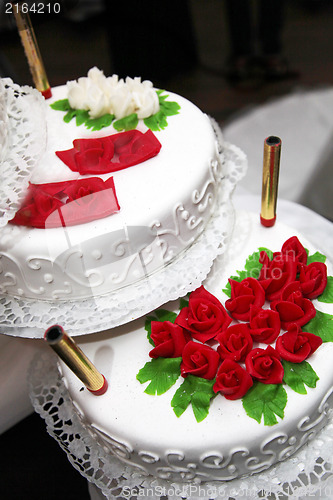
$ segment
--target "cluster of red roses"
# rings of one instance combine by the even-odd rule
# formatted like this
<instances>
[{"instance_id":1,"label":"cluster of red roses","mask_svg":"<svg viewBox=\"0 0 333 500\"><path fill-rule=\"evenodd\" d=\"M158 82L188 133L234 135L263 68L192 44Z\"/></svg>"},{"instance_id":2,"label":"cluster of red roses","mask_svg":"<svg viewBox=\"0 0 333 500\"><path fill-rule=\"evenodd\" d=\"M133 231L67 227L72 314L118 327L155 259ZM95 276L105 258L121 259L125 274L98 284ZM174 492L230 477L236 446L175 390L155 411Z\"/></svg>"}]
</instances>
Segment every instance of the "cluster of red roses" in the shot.
<instances>
[{"instance_id":1,"label":"cluster of red roses","mask_svg":"<svg viewBox=\"0 0 333 500\"><path fill-rule=\"evenodd\" d=\"M184 378L189 374L211 380L216 377L213 389L231 400L243 397L256 380L266 384L278 384L283 382L284 371L281 359L297 363L302 362L321 345L322 340L319 336L302 331L301 327L314 317L316 312L311 300L322 294L326 286L327 280L326 265L320 262L314 262L307 265L307 252L296 237L292 237L284 243L280 252L274 253L271 260L265 251L260 253L260 262L262 266L258 280L249 276L240 282L230 279L231 289L231 298L226 301L225 307L202 286L190 294L188 306L181 310L174 323L151 321L151 338L156 346L150 353L150 357L182 357L181 373ZM266 348L258 347L253 348L253 342L271 344L276 341L275 348L270 345ZM266 301L270 301L270 308L263 308ZM281 328L286 332L280 335ZM232 325L232 320L239 321Z\"/></svg>"},{"instance_id":2,"label":"cluster of red roses","mask_svg":"<svg viewBox=\"0 0 333 500\"><path fill-rule=\"evenodd\" d=\"M113 176L105 181L98 177L89 177L89 178L42 184L29 184L26 197L22 205L11 222L12 224L38 228L67 226L84 223L111 215L120 209L116 195ZM161 145L150 129L145 134L137 130L132 130L95 139L78 139L73 141L74 148L69 150L56 152L57 156L73 171L82 175L91 174L104 174L127 168L145 161L159 153Z\"/></svg>"}]
</instances>

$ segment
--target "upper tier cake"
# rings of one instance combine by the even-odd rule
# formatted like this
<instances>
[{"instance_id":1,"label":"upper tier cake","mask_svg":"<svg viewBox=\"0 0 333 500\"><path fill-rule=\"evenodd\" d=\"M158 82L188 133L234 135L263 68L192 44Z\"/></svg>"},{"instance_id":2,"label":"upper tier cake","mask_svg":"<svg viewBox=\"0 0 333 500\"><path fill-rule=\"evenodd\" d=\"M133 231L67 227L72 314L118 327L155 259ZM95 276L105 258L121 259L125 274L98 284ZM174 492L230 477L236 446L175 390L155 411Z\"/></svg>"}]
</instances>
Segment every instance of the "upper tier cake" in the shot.
<instances>
[{"instance_id":1,"label":"upper tier cake","mask_svg":"<svg viewBox=\"0 0 333 500\"><path fill-rule=\"evenodd\" d=\"M138 472L177 483L188 482L225 481L264 470L272 465L289 457L316 434L325 424L332 413L333 401L333 384L332 277L325 277L332 272L332 265L311 244L289 227L279 224L269 229L261 227L258 217L238 212L235 232L227 253L217 259L203 287L180 301L170 303L146 317L124 326L89 337L78 339L78 344L108 381L108 390L102 397L91 394L64 364L60 363L64 381L84 426L94 438L96 447L102 447ZM229 291L227 286L229 277L233 277Z\"/></svg>"},{"instance_id":2,"label":"upper tier cake","mask_svg":"<svg viewBox=\"0 0 333 500\"><path fill-rule=\"evenodd\" d=\"M14 219L0 231L0 292L4 297L65 304L72 300L95 299L139 283L184 255L197 242L222 204L227 202L236 181L222 178L229 176L225 146L211 119L185 98L170 92L154 90L150 81L141 83L139 79L120 81L114 76L108 79L94 67L86 78L52 89L53 98L45 101L45 128L47 132L46 152L33 170L26 199ZM215 249L211 257L206 258L206 275L229 229L229 220L218 227L219 236L214 243ZM196 260L195 265L188 265L187 273L192 269L192 276L186 277L187 287L201 274L200 261ZM108 108L103 100L111 93L114 98ZM112 93L116 85L118 92L115 98ZM133 299L127 294L127 305ZM157 288L149 282L150 290Z\"/></svg>"}]
</instances>

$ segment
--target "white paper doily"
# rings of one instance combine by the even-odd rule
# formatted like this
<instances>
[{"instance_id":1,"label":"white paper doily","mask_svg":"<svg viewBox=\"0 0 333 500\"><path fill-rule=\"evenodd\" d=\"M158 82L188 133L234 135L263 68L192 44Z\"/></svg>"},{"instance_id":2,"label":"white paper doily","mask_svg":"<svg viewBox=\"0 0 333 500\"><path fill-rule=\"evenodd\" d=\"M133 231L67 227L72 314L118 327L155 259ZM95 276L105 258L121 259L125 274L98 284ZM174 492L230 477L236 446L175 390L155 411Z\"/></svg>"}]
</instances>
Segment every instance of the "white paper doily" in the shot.
<instances>
[{"instance_id":1,"label":"white paper doily","mask_svg":"<svg viewBox=\"0 0 333 500\"><path fill-rule=\"evenodd\" d=\"M0 164L0 228L6 225L14 216L25 194L31 174L45 151L46 145L46 129L44 111L44 99L39 91L27 86L22 87L13 83L11 79L5 78L0 81L0 91L2 104L6 115L6 120L1 125L7 129L2 132L1 142L5 145Z\"/></svg>"},{"instance_id":2,"label":"white paper doily","mask_svg":"<svg viewBox=\"0 0 333 500\"><path fill-rule=\"evenodd\" d=\"M227 482L217 482L198 484L191 483L177 484L147 476L142 476L129 466L125 465L95 440L78 416L57 369L57 357L52 353L36 356L30 368L29 379L30 397L35 410L45 420L48 432L66 453L70 462L86 479L92 483L109 499L118 498L143 497L155 500L167 497L177 500L190 498L194 500L232 500L246 498L269 500L299 500L313 498L328 500L333 498L333 417L329 421L325 428L320 431L316 437L305 445L293 456L263 472Z\"/></svg>"},{"instance_id":3,"label":"white paper doily","mask_svg":"<svg viewBox=\"0 0 333 500\"><path fill-rule=\"evenodd\" d=\"M220 153L223 164L224 177L220 196L215 212L204 231L188 249L166 266L136 283L104 295L82 300L55 302L21 299L5 296L0 296L0 333L16 336L32 338L42 338L46 328L56 323L60 324L71 336L87 334L115 327L138 318L165 303L185 295L199 286L208 274L214 260L219 255L223 253L226 248L233 224L234 212L231 201L232 192L239 181L245 174L247 166L245 154L237 147L224 142L220 136L219 142L221 149ZM217 137L221 132L217 125L215 126Z\"/></svg>"}]
</instances>

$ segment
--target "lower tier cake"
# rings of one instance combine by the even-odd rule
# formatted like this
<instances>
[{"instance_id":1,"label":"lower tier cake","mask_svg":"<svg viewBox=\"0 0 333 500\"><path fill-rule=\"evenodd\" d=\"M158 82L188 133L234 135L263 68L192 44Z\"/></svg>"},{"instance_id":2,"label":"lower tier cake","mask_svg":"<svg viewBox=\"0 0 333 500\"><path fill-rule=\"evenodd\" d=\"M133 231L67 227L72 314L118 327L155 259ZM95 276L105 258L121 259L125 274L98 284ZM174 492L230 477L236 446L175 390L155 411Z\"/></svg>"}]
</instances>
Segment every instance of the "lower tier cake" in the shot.
<instances>
[{"instance_id":1,"label":"lower tier cake","mask_svg":"<svg viewBox=\"0 0 333 500\"><path fill-rule=\"evenodd\" d=\"M331 359L333 355L332 302L332 267L317 249L289 227L279 224L270 229L261 227L258 216L238 213L232 241L228 252L216 261L210 274L199 289L179 301L168 304L148 316L114 329L76 339L83 351L108 380L108 390L103 396L96 396L89 392L75 375L60 361L60 367L63 379L83 424L96 441L113 455L142 474L178 482L224 481L259 472L289 457L316 435L333 412L333 372Z\"/></svg>"}]
</instances>

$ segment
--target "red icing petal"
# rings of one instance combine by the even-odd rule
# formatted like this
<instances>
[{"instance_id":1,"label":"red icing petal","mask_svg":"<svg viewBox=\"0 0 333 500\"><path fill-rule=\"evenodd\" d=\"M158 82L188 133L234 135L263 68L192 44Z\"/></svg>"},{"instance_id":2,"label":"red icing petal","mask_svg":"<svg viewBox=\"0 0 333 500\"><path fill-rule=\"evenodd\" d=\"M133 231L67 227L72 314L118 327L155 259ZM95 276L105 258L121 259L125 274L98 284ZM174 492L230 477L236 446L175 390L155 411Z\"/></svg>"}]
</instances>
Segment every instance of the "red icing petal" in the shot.
<instances>
[{"instance_id":1,"label":"red icing petal","mask_svg":"<svg viewBox=\"0 0 333 500\"><path fill-rule=\"evenodd\" d=\"M276 344L276 350L278 351L282 358L290 362L299 363L303 361L315 351L322 343L322 339L316 335L312 334L313 333L302 332L299 326L293 323L289 328L288 331L278 338Z\"/></svg>"},{"instance_id":2,"label":"red icing petal","mask_svg":"<svg viewBox=\"0 0 333 500\"><path fill-rule=\"evenodd\" d=\"M275 384L282 383L284 372L278 352L270 346L265 349L258 348L252 350L247 356L245 362L247 370L251 376L266 384Z\"/></svg>"},{"instance_id":3,"label":"red icing petal","mask_svg":"<svg viewBox=\"0 0 333 500\"><path fill-rule=\"evenodd\" d=\"M235 361L244 361L247 354L249 353L253 346L253 343L249 328L247 324L236 324L229 327L218 335L217 335L216 339L220 344L217 349L222 359L231 359Z\"/></svg>"},{"instance_id":4,"label":"red icing petal","mask_svg":"<svg viewBox=\"0 0 333 500\"><path fill-rule=\"evenodd\" d=\"M226 399L231 400L242 398L253 384L252 378L248 372L237 363L229 359L225 359L221 365L218 371L213 389L215 393L220 392L224 395Z\"/></svg>"},{"instance_id":5,"label":"red icing petal","mask_svg":"<svg viewBox=\"0 0 333 500\"><path fill-rule=\"evenodd\" d=\"M194 339L205 342L213 338L230 324L231 319L223 306L216 297L211 294L202 286L191 293L189 300L189 306L182 309L175 322L189 331Z\"/></svg>"},{"instance_id":6,"label":"red icing petal","mask_svg":"<svg viewBox=\"0 0 333 500\"><path fill-rule=\"evenodd\" d=\"M192 341L189 341L184 348L182 356L183 358L181 365L181 373L184 378L189 374L190 374L211 380L215 377L220 359L219 354L213 349L207 345Z\"/></svg>"},{"instance_id":7,"label":"red icing petal","mask_svg":"<svg viewBox=\"0 0 333 500\"><path fill-rule=\"evenodd\" d=\"M242 321L249 321L250 317L250 310L251 306L261 307L265 301L265 292L259 281L250 277L238 282L232 279L228 279L231 285L231 299L228 299L225 304L226 308L232 315L236 319Z\"/></svg>"},{"instance_id":8,"label":"red icing petal","mask_svg":"<svg viewBox=\"0 0 333 500\"><path fill-rule=\"evenodd\" d=\"M312 300L316 298L323 293L326 287L327 283L327 268L325 264L320 262L313 262L307 266L303 266L300 271L300 275L299 279L302 292L305 297Z\"/></svg>"},{"instance_id":9,"label":"red icing petal","mask_svg":"<svg viewBox=\"0 0 333 500\"><path fill-rule=\"evenodd\" d=\"M189 338L181 327L168 321L160 322L156 321L152 321L151 326L151 338L156 346L149 354L152 358L163 357L180 357Z\"/></svg>"},{"instance_id":10,"label":"red icing petal","mask_svg":"<svg viewBox=\"0 0 333 500\"><path fill-rule=\"evenodd\" d=\"M297 300L298 304L289 300L272 302L271 304L271 308L279 313L282 327L286 329L288 328L289 324L294 323L300 326L302 326L309 322L316 315L316 311L311 301L302 297L300 300Z\"/></svg>"}]
</instances>

